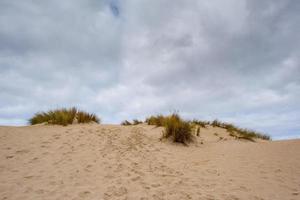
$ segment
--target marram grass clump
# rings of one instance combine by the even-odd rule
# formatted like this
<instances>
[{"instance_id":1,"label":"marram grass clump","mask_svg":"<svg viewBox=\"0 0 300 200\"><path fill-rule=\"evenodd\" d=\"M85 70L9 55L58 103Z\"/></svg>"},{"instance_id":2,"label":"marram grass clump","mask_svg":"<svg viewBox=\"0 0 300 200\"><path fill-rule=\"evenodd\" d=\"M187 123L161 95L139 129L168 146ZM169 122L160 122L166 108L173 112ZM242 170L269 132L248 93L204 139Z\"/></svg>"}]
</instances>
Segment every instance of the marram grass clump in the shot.
<instances>
[{"instance_id":1,"label":"marram grass clump","mask_svg":"<svg viewBox=\"0 0 300 200\"><path fill-rule=\"evenodd\" d=\"M121 122L121 125L126 126L132 125L132 123L127 120L125 120Z\"/></svg>"},{"instance_id":2,"label":"marram grass clump","mask_svg":"<svg viewBox=\"0 0 300 200\"><path fill-rule=\"evenodd\" d=\"M69 109L63 108L62 109L50 110L46 112L42 112L36 113L30 120L29 118L29 123L32 125L43 123L52 124L63 125L65 126L69 124L73 124L76 120L78 124L79 123L86 123L93 122L100 123L100 119L94 114L86 113L88 112L81 111L74 107Z\"/></svg>"},{"instance_id":3,"label":"marram grass clump","mask_svg":"<svg viewBox=\"0 0 300 200\"><path fill-rule=\"evenodd\" d=\"M137 119L134 119L133 122L131 122L127 120L122 121L121 124L121 125L125 126L136 125L144 123L143 122Z\"/></svg>"},{"instance_id":4,"label":"marram grass clump","mask_svg":"<svg viewBox=\"0 0 300 200\"><path fill-rule=\"evenodd\" d=\"M154 125L158 127L164 127L163 138L171 138L174 142L186 144L191 141L193 136L192 133L192 126L189 122L184 120L177 114L171 114L173 115L166 116L160 115L152 116L148 117L145 121L148 125Z\"/></svg>"},{"instance_id":5,"label":"marram grass clump","mask_svg":"<svg viewBox=\"0 0 300 200\"><path fill-rule=\"evenodd\" d=\"M194 119L194 120L190 122L191 124L201 126L199 127L206 128L207 125L210 125L210 122L208 121L203 121Z\"/></svg>"},{"instance_id":6,"label":"marram grass clump","mask_svg":"<svg viewBox=\"0 0 300 200\"><path fill-rule=\"evenodd\" d=\"M254 141L255 138L257 138L265 140L271 140L271 138L269 135L248 129L238 127L232 124L228 123L222 122L216 119L217 120L212 121L211 124L214 127L218 127L226 129L229 133L232 136L238 139L244 139L252 141Z\"/></svg>"},{"instance_id":7,"label":"marram grass clump","mask_svg":"<svg viewBox=\"0 0 300 200\"><path fill-rule=\"evenodd\" d=\"M149 125L154 125L158 127L163 126L164 126L166 121L167 117L166 117L162 115L157 115L155 116L153 115L151 116L147 118L146 118L145 122Z\"/></svg>"},{"instance_id":8,"label":"marram grass clump","mask_svg":"<svg viewBox=\"0 0 300 200\"><path fill-rule=\"evenodd\" d=\"M171 137L175 143L176 142L186 144L191 141L193 136L192 133L192 128L191 124L187 121L185 121L177 114L172 114L172 115L165 117L164 125L165 129L163 137L167 138Z\"/></svg>"}]
</instances>

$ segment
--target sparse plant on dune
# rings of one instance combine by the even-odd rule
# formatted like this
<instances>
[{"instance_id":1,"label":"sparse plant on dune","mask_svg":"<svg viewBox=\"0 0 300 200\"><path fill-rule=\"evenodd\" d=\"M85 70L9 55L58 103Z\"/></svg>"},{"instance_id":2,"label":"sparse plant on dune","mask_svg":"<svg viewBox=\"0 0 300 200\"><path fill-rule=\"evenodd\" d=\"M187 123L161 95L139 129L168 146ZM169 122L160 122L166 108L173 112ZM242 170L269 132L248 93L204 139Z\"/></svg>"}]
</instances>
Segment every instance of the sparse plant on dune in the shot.
<instances>
[{"instance_id":1,"label":"sparse plant on dune","mask_svg":"<svg viewBox=\"0 0 300 200\"><path fill-rule=\"evenodd\" d=\"M194 119L194 120L190 122L193 124L194 124L198 125L203 128L206 128L207 125L210 125L210 122L208 121L203 121Z\"/></svg>"},{"instance_id":2,"label":"sparse plant on dune","mask_svg":"<svg viewBox=\"0 0 300 200\"><path fill-rule=\"evenodd\" d=\"M192 140L192 128L189 122L182 120L178 114L173 114L165 118L164 126L165 128L163 136L166 138L172 137L173 141L181 143L186 144Z\"/></svg>"},{"instance_id":3,"label":"sparse plant on dune","mask_svg":"<svg viewBox=\"0 0 300 200\"><path fill-rule=\"evenodd\" d=\"M121 125L125 126L132 125L136 125L144 123L143 122L137 119L134 119L133 122L127 121L129 120L123 120L125 121L121 122Z\"/></svg>"},{"instance_id":4,"label":"sparse plant on dune","mask_svg":"<svg viewBox=\"0 0 300 200\"><path fill-rule=\"evenodd\" d=\"M238 139L244 139L252 141L256 141L253 139L257 138L265 140L271 140L271 138L269 135L261 133L248 129L240 128L230 123L221 122L217 120L215 120L210 124L214 127L218 127L226 129L229 133L231 137L232 136Z\"/></svg>"},{"instance_id":5,"label":"sparse plant on dune","mask_svg":"<svg viewBox=\"0 0 300 200\"><path fill-rule=\"evenodd\" d=\"M137 119L134 119L133 121L133 125L136 125L144 123L143 122Z\"/></svg>"},{"instance_id":6,"label":"sparse plant on dune","mask_svg":"<svg viewBox=\"0 0 300 200\"><path fill-rule=\"evenodd\" d=\"M86 123L93 122L100 123L100 119L94 114L92 114L82 111L77 111L76 116L78 123Z\"/></svg>"},{"instance_id":7,"label":"sparse plant on dune","mask_svg":"<svg viewBox=\"0 0 300 200\"><path fill-rule=\"evenodd\" d=\"M154 125L159 127L160 126L164 126L166 118L167 117L165 117L162 115L158 115L154 116L151 116L147 118L146 118L145 122L149 125Z\"/></svg>"},{"instance_id":8,"label":"sparse plant on dune","mask_svg":"<svg viewBox=\"0 0 300 200\"><path fill-rule=\"evenodd\" d=\"M147 118L146 118L145 122L149 125L154 125L158 127L164 127L163 138L171 138L175 142L186 144L191 141L193 136L192 131L195 127L195 125L188 121L183 120L178 114L174 113L174 114L166 116L160 115L153 116L155 115L153 115ZM200 134L200 130L199 128L199 132Z\"/></svg>"},{"instance_id":9,"label":"sparse plant on dune","mask_svg":"<svg viewBox=\"0 0 300 200\"><path fill-rule=\"evenodd\" d=\"M33 117L29 119L29 123L32 125L43 123L52 124L56 124L65 126L73 123L75 119L76 119L78 123L86 123L93 122L100 123L100 119L94 114L91 114L83 111L79 111L74 107L69 109L63 108L62 109L50 110L46 112L42 112L36 113Z\"/></svg>"},{"instance_id":10,"label":"sparse plant on dune","mask_svg":"<svg viewBox=\"0 0 300 200\"><path fill-rule=\"evenodd\" d=\"M212 121L211 124L213 127L219 127L223 128L222 125L222 123L218 120L216 119Z\"/></svg>"},{"instance_id":11,"label":"sparse plant on dune","mask_svg":"<svg viewBox=\"0 0 300 200\"><path fill-rule=\"evenodd\" d=\"M122 123L121 121L121 125L125 126L132 125L132 123L126 120L125 119Z\"/></svg>"}]
</instances>

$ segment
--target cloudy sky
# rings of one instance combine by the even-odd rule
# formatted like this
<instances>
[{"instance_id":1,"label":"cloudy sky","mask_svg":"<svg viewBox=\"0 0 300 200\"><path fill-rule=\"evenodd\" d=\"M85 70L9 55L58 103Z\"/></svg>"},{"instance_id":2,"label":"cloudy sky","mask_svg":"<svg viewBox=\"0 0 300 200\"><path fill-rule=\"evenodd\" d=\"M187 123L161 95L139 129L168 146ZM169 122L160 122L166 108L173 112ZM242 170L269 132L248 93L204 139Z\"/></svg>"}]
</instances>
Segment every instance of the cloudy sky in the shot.
<instances>
[{"instance_id":1,"label":"cloudy sky","mask_svg":"<svg viewBox=\"0 0 300 200\"><path fill-rule=\"evenodd\" d=\"M225 1L215 0L206 1L202 0L55 0L48 1L29 0L0 0L0 125L23 125L27 123L28 118L38 111L56 108L74 106L99 115L104 123L118 123L123 120L137 118L141 119L150 114L167 114L175 110L179 111L182 116L188 119L197 118L205 120L218 119L271 134L275 139L300 137L300 4L298 0L229 0Z\"/></svg>"}]
</instances>

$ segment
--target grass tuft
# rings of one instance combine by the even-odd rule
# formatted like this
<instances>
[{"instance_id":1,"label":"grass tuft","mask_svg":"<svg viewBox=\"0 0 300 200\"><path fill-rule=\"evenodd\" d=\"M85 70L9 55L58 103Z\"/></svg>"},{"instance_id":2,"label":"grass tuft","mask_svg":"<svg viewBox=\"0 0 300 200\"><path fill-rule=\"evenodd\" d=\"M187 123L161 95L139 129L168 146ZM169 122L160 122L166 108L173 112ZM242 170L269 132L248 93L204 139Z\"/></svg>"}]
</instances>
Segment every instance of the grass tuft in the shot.
<instances>
[{"instance_id":1,"label":"grass tuft","mask_svg":"<svg viewBox=\"0 0 300 200\"><path fill-rule=\"evenodd\" d=\"M182 120L178 114L173 114L165 118L164 125L165 126L164 137L167 138L172 137L174 142L176 142L186 144L192 140L192 128L190 123L186 121Z\"/></svg>"},{"instance_id":2,"label":"grass tuft","mask_svg":"<svg viewBox=\"0 0 300 200\"><path fill-rule=\"evenodd\" d=\"M92 114L82 111L77 111L76 117L79 124L80 123L88 123L93 122L100 123L100 119L94 114Z\"/></svg>"},{"instance_id":3,"label":"grass tuft","mask_svg":"<svg viewBox=\"0 0 300 200\"><path fill-rule=\"evenodd\" d=\"M52 124L62 125L65 126L73 123L75 119L76 119L78 123L86 123L93 122L100 123L100 119L94 114L91 114L83 111L79 111L74 107L69 109L63 108L62 109L50 110L46 112L42 112L36 113L33 117L29 119L29 123L32 125L43 123Z\"/></svg>"},{"instance_id":4,"label":"grass tuft","mask_svg":"<svg viewBox=\"0 0 300 200\"><path fill-rule=\"evenodd\" d=\"M127 121L129 120L123 120L125 121L121 122L121 125L125 126L132 125L136 125L144 123L143 122L137 119L134 119L133 122Z\"/></svg>"},{"instance_id":5,"label":"grass tuft","mask_svg":"<svg viewBox=\"0 0 300 200\"><path fill-rule=\"evenodd\" d=\"M137 119L134 119L133 121L133 125L136 125L144 123L143 122Z\"/></svg>"},{"instance_id":6,"label":"grass tuft","mask_svg":"<svg viewBox=\"0 0 300 200\"><path fill-rule=\"evenodd\" d=\"M194 119L191 123L197 125L198 125L203 128L206 128L207 125L210 125L210 122L208 121L203 121Z\"/></svg>"},{"instance_id":7,"label":"grass tuft","mask_svg":"<svg viewBox=\"0 0 300 200\"><path fill-rule=\"evenodd\" d=\"M121 121L121 125L125 126L132 125L132 123L126 120L125 119L122 123Z\"/></svg>"},{"instance_id":8,"label":"grass tuft","mask_svg":"<svg viewBox=\"0 0 300 200\"><path fill-rule=\"evenodd\" d=\"M188 121L183 120L178 114L174 113L174 114L168 116L158 115L153 115L147 118L146 118L145 122L149 125L154 125L158 127L164 127L163 138L171 138L175 142L186 144L191 141L193 136L192 134L193 126L195 126ZM200 130L199 128L199 132L200 134Z\"/></svg>"},{"instance_id":9,"label":"grass tuft","mask_svg":"<svg viewBox=\"0 0 300 200\"><path fill-rule=\"evenodd\" d=\"M234 137L238 139L244 139L252 141L254 141L255 138L257 138L265 140L271 140L271 138L269 135L257 132L250 129L246 129L238 127L232 124L218 121L219 120L215 120L210 124L214 127L218 127L226 129L229 133L229 135Z\"/></svg>"},{"instance_id":10,"label":"grass tuft","mask_svg":"<svg viewBox=\"0 0 300 200\"><path fill-rule=\"evenodd\" d=\"M155 115L151 116L148 118L146 118L145 122L149 125L154 125L158 127L163 126L165 125L166 117L162 115L158 115L154 116Z\"/></svg>"}]
</instances>

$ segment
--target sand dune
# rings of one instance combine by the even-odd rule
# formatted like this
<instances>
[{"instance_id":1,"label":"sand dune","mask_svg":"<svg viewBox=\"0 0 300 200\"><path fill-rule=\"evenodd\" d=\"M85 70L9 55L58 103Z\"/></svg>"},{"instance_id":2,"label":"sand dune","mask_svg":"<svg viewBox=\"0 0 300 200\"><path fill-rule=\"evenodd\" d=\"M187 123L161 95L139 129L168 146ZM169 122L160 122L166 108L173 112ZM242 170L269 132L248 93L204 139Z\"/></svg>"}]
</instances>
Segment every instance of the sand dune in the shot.
<instances>
[{"instance_id":1,"label":"sand dune","mask_svg":"<svg viewBox=\"0 0 300 200\"><path fill-rule=\"evenodd\" d=\"M187 147L182 145L160 140L162 129L146 125L130 126L104 125L88 124L90 125L50 126L42 125L23 127L0 127L0 200L9 199L29 200L36 199L71 199L75 200L88 199L182 199L267 199L277 200L292 199L300 199L300 140L278 141L269 142L263 141L254 142L237 140L229 136L227 132L220 128L213 128L201 129L200 137L197 137L195 142Z\"/></svg>"}]
</instances>

